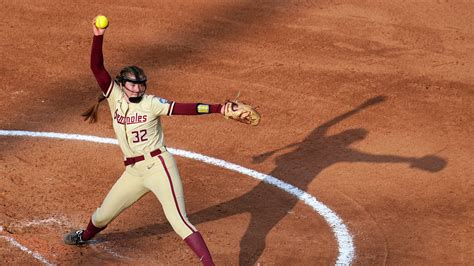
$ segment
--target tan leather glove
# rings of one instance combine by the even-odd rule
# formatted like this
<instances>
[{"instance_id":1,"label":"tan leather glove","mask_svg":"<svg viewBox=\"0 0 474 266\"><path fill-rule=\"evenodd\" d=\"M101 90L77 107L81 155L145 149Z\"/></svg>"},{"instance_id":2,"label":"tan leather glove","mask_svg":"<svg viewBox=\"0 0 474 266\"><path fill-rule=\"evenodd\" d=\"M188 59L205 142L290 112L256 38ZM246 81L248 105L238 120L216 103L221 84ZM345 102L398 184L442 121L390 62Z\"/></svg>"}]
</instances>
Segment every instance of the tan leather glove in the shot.
<instances>
[{"instance_id":1,"label":"tan leather glove","mask_svg":"<svg viewBox=\"0 0 474 266\"><path fill-rule=\"evenodd\" d=\"M238 100L231 100L233 101L227 100L224 105L224 117L227 119L231 119L247 124L254 126L258 125L261 119L261 116L257 110L252 106Z\"/></svg>"}]
</instances>

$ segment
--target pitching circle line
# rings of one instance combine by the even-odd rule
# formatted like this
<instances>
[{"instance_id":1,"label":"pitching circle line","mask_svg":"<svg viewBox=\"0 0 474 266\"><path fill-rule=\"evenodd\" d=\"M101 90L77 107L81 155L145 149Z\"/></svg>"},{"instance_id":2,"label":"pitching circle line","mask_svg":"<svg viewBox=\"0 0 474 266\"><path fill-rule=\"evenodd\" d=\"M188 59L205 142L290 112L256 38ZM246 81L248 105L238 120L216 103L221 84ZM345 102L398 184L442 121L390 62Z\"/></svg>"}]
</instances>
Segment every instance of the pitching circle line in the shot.
<instances>
[{"instance_id":1,"label":"pitching circle line","mask_svg":"<svg viewBox=\"0 0 474 266\"><path fill-rule=\"evenodd\" d=\"M316 212L323 217L332 230L338 244L338 249L339 253L336 261L336 265L351 265L355 256L355 249L352 237L347 227L339 216L327 206L308 193L292 185L280 180L275 177L232 163L226 161L201 154L184 150L166 147L170 152L175 155L199 161L233 171L252 177L279 188L302 201ZM100 137L90 135L72 134L49 132L41 132L10 130L0 130L0 136L17 136L38 137L71 140L78 140L98 143L119 145L116 139Z\"/></svg>"}]
</instances>

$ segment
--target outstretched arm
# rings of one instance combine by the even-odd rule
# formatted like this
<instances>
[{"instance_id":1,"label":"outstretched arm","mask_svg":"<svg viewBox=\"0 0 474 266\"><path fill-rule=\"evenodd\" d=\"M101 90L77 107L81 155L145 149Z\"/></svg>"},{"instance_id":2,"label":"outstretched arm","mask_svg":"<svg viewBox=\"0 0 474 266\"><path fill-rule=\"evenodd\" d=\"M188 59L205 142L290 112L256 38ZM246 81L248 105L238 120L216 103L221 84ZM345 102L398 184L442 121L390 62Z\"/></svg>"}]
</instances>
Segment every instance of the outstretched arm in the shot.
<instances>
[{"instance_id":1,"label":"outstretched arm","mask_svg":"<svg viewBox=\"0 0 474 266\"><path fill-rule=\"evenodd\" d=\"M213 104L191 103L174 103L173 109L172 110L171 115L198 115L202 114L219 113L223 114L223 106L220 104Z\"/></svg>"},{"instance_id":2,"label":"outstretched arm","mask_svg":"<svg viewBox=\"0 0 474 266\"><path fill-rule=\"evenodd\" d=\"M216 113L220 113L227 119L231 119L248 125L257 126L261 120L261 116L255 107L237 100L232 101L228 100L223 105L219 104L213 104L191 103L186 104L180 103L172 103L168 115L178 114L179 115L194 115Z\"/></svg>"},{"instance_id":3,"label":"outstretched arm","mask_svg":"<svg viewBox=\"0 0 474 266\"><path fill-rule=\"evenodd\" d=\"M93 23L93 29L94 35L92 44L91 55L90 67L103 93L106 94L110 86L112 80L110 75L107 71L104 66L103 51L102 53L103 40L104 34L106 29L98 29L95 25L95 17Z\"/></svg>"}]
</instances>

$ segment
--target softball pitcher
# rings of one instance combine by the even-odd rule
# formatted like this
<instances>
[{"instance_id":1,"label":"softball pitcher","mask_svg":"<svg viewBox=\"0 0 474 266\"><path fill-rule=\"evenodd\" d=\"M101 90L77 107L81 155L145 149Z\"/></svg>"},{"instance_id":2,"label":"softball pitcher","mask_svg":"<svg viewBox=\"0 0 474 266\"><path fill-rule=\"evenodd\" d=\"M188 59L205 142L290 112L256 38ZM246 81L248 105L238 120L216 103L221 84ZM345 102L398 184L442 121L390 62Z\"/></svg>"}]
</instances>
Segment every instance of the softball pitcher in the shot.
<instances>
[{"instance_id":1,"label":"softball pitcher","mask_svg":"<svg viewBox=\"0 0 474 266\"><path fill-rule=\"evenodd\" d=\"M181 103L169 101L159 97L145 94L147 86L147 78L143 70L136 66L129 66L122 69L119 75L113 80L104 66L102 48L105 29L96 28L94 18L93 25L93 36L91 55L91 69L102 91L103 95L97 104L83 115L95 122L98 105L102 100L107 99L113 120L113 127L121 149L124 155L125 171L108 193L101 205L93 214L85 230L75 230L64 236L64 243L72 245L79 245L84 244L105 228L113 219L147 193L151 191L155 194L162 206L167 219L177 234L184 240L200 259L204 265L214 265L211 255L201 235L187 218L181 180L174 158L166 149L163 132L160 120L162 116L183 115L195 115L217 113L244 123L255 125L260 121L260 115L250 106L234 101L229 101L223 104Z\"/></svg>"}]
</instances>

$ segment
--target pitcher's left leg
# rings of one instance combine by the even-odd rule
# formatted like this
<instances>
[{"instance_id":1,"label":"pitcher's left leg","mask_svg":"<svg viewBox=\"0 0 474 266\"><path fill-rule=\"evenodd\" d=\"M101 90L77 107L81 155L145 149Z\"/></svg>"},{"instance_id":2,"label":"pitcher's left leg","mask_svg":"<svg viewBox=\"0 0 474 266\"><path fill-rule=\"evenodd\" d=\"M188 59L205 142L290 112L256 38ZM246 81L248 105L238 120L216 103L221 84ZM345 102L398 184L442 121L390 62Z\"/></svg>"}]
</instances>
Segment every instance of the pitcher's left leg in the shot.
<instances>
[{"instance_id":1,"label":"pitcher's left leg","mask_svg":"<svg viewBox=\"0 0 474 266\"><path fill-rule=\"evenodd\" d=\"M166 153L158 156L160 164L150 169L150 176L146 179L145 184L157 197L162 205L165 214L168 220L177 234L181 236L200 259L204 265L214 265L211 255L201 235L193 225L189 221L186 214L185 207L183 190L181 180L173 157L169 154Z\"/></svg>"}]
</instances>

